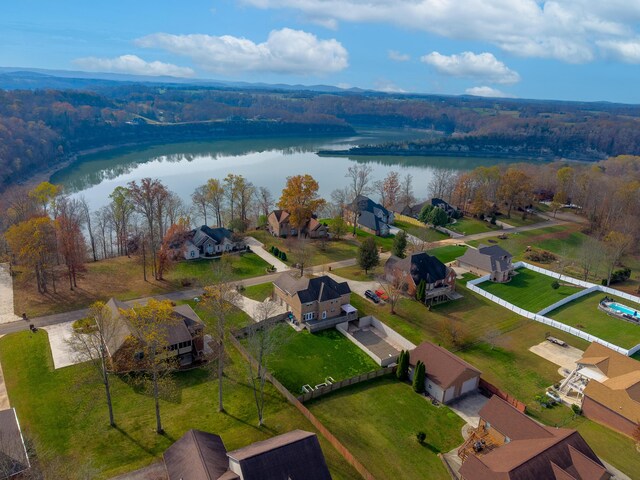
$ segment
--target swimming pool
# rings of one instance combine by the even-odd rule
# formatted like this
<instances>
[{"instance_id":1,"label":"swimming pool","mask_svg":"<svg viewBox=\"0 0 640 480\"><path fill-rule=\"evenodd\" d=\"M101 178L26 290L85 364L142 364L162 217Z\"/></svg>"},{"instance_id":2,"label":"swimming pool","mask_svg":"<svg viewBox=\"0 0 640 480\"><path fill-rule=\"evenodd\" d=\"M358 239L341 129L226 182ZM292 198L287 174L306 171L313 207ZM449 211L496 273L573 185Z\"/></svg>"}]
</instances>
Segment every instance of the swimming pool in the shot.
<instances>
[{"instance_id":1,"label":"swimming pool","mask_svg":"<svg viewBox=\"0 0 640 480\"><path fill-rule=\"evenodd\" d=\"M640 317L640 312L637 310L614 302L607 304L607 307L618 312L626 314L637 317Z\"/></svg>"}]
</instances>

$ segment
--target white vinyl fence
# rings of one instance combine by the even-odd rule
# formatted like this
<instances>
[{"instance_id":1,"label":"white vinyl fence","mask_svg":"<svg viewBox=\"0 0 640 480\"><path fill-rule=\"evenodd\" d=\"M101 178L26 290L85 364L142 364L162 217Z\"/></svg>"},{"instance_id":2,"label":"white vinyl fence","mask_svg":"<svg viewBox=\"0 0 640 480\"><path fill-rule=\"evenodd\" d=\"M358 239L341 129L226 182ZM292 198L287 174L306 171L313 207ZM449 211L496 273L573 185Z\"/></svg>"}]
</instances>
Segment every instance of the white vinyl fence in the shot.
<instances>
[{"instance_id":1,"label":"white vinyl fence","mask_svg":"<svg viewBox=\"0 0 640 480\"><path fill-rule=\"evenodd\" d=\"M472 291L520 315L569 333L590 342L596 342L629 357L640 350L640 344L628 349L620 347L583 331L554 320L545 316L548 312L582 296L595 291L600 291L623 298L640 304L640 298L611 288L576 279L520 261L513 264L514 268L526 268L549 276L564 282L584 287L585 289L550 306L537 313L533 313L516 306L476 286L490 279L490 274L467 282L467 287Z\"/></svg>"}]
</instances>

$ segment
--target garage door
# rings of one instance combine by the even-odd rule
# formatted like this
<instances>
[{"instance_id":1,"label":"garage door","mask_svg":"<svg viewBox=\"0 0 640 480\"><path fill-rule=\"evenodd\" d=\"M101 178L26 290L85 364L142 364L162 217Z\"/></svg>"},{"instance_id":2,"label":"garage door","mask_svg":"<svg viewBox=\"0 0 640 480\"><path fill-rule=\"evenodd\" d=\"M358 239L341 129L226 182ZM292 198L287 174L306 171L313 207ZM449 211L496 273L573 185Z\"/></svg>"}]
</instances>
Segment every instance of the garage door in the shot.
<instances>
[{"instance_id":1,"label":"garage door","mask_svg":"<svg viewBox=\"0 0 640 480\"><path fill-rule=\"evenodd\" d=\"M461 395L474 390L478 387L479 377L475 377L473 378L468 380L463 383L461 390Z\"/></svg>"}]
</instances>

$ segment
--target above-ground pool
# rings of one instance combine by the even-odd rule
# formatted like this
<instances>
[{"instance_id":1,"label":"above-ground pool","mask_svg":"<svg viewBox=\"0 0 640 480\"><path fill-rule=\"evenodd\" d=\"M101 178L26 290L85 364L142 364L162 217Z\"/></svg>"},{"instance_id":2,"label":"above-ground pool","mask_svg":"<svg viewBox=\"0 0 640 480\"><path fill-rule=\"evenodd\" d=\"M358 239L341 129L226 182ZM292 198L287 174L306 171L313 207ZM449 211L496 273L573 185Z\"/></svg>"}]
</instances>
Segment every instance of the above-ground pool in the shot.
<instances>
[{"instance_id":1,"label":"above-ground pool","mask_svg":"<svg viewBox=\"0 0 640 480\"><path fill-rule=\"evenodd\" d=\"M612 302L613 303L608 303L607 306L608 307L613 310L617 311L621 313L626 314L633 316L638 317L640 316L640 314L637 310L618 303Z\"/></svg>"}]
</instances>

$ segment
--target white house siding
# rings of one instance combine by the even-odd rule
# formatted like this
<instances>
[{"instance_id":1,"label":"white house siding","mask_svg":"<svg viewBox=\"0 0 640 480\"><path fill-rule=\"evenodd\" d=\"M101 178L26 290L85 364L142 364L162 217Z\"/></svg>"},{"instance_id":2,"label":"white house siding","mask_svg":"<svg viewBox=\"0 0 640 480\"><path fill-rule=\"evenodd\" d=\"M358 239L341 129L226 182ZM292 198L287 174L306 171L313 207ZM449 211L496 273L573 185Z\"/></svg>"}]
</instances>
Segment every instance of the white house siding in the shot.
<instances>
[{"instance_id":1,"label":"white house siding","mask_svg":"<svg viewBox=\"0 0 640 480\"><path fill-rule=\"evenodd\" d=\"M443 389L431 381L428 378L425 382L425 388L426 392L438 401L443 402L444 393Z\"/></svg>"},{"instance_id":2,"label":"white house siding","mask_svg":"<svg viewBox=\"0 0 640 480\"><path fill-rule=\"evenodd\" d=\"M455 386L450 386L444 393L444 399L440 401L442 401L445 403L453 400L455 396Z\"/></svg>"},{"instance_id":3,"label":"white house siding","mask_svg":"<svg viewBox=\"0 0 640 480\"><path fill-rule=\"evenodd\" d=\"M479 382L479 377L475 377L473 378L468 380L463 383L461 388L460 395L476 390L478 386Z\"/></svg>"}]
</instances>

